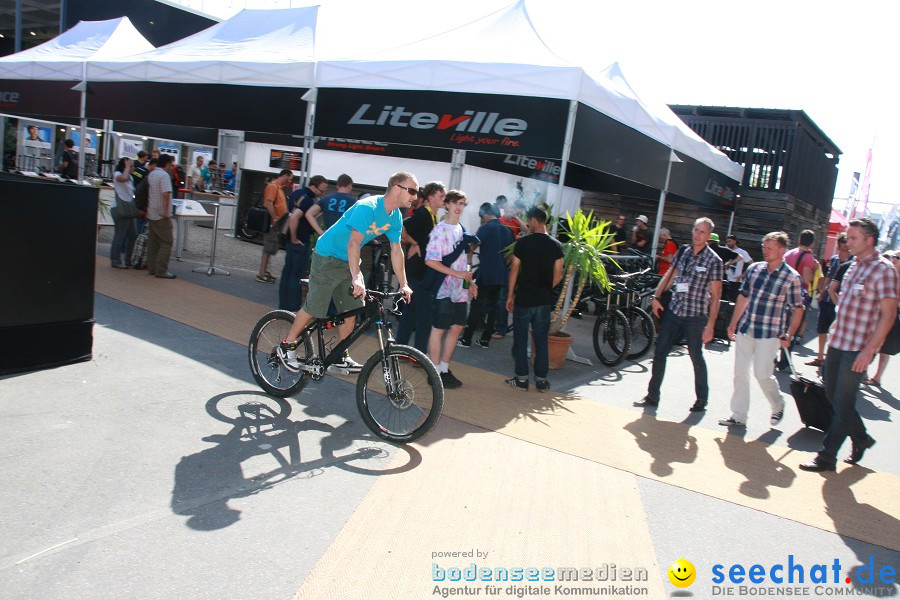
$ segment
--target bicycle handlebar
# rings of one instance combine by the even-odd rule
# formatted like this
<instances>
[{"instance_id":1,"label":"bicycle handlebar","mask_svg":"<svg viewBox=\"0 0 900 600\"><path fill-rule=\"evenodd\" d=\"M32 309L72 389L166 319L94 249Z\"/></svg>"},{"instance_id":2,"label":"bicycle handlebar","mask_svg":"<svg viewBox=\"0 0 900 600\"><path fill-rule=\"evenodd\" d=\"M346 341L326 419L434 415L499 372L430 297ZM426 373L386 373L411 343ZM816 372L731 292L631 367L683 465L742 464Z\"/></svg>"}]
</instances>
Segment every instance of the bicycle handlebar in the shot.
<instances>
[{"instance_id":1,"label":"bicycle handlebar","mask_svg":"<svg viewBox=\"0 0 900 600\"><path fill-rule=\"evenodd\" d=\"M633 277L643 275L647 273L652 269L646 268L639 271L628 273L622 274L610 275L610 279L618 279L624 281Z\"/></svg>"}]
</instances>

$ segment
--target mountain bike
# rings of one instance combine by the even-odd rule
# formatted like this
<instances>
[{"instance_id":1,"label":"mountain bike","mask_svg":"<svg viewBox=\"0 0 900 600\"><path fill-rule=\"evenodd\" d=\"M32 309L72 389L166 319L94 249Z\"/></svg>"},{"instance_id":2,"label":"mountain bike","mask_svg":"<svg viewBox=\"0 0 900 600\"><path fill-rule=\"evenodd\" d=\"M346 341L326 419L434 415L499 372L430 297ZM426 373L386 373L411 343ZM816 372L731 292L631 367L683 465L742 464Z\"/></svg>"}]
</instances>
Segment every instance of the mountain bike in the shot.
<instances>
[{"instance_id":1,"label":"mountain bike","mask_svg":"<svg viewBox=\"0 0 900 600\"><path fill-rule=\"evenodd\" d=\"M356 391L357 407L367 427L380 438L399 443L410 442L424 435L435 426L442 412L445 391L434 364L419 349L398 344L393 340L389 316L399 316L396 304L402 293L367 289L365 293L366 306L321 319L315 319L302 331L296 353L301 366L299 373L289 370L277 356L276 350L286 338L296 314L285 310L271 311L262 317L254 328L250 339L248 353L253 377L263 390L276 397L287 397L301 390L310 379L321 380L330 366L341 361L345 351L373 324L376 329L380 348L363 364L357 378ZM357 323L348 337L335 345L329 331L355 315Z\"/></svg>"},{"instance_id":2,"label":"mountain bike","mask_svg":"<svg viewBox=\"0 0 900 600\"><path fill-rule=\"evenodd\" d=\"M616 366L626 358L633 360L642 356L649 350L655 339L655 329L651 317L640 305L643 299L652 294L653 286L646 281L649 269L645 269L637 272L610 276L613 281L613 289L606 295L606 307L596 320L593 333L593 345L598 358L605 366Z\"/></svg>"}]
</instances>

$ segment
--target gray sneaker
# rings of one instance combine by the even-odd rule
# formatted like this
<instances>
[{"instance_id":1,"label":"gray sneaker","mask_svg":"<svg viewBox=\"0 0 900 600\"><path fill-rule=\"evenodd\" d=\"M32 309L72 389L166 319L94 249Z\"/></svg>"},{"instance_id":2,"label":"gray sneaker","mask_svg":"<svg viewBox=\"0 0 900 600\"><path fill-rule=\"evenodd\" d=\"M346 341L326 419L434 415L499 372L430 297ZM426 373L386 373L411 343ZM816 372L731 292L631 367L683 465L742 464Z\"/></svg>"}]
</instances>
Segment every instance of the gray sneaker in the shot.
<instances>
[{"instance_id":1,"label":"gray sneaker","mask_svg":"<svg viewBox=\"0 0 900 600\"><path fill-rule=\"evenodd\" d=\"M771 425L777 425L781 421L783 417L784 409L782 409L772 414L770 420Z\"/></svg>"}]
</instances>

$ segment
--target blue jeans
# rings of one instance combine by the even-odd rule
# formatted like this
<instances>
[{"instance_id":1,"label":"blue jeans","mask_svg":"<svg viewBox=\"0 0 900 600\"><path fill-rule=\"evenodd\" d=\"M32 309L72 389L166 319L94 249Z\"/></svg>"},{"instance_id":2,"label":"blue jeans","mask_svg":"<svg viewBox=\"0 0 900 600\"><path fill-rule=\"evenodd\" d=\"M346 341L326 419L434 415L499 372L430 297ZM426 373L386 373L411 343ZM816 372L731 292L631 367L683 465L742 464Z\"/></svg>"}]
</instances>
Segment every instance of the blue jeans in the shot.
<instances>
[{"instance_id":1,"label":"blue jeans","mask_svg":"<svg viewBox=\"0 0 900 600\"><path fill-rule=\"evenodd\" d=\"M396 339L399 344L408 344L414 329L415 331L415 347L428 355L428 342L434 316L434 296L421 287L422 280L408 279L408 284L413 292L411 303L406 306L399 321Z\"/></svg>"},{"instance_id":2,"label":"blue jeans","mask_svg":"<svg viewBox=\"0 0 900 600\"><path fill-rule=\"evenodd\" d=\"M673 345L683 337L687 340L689 354L693 365L695 384L695 393L697 401L707 401L709 393L708 385L707 368L703 354L702 334L708 320L707 316L687 317L678 317L670 311L666 311L663 317L655 348L652 366L652 373L647 395L651 400L659 402L661 386L665 372L667 356Z\"/></svg>"},{"instance_id":3,"label":"blue jeans","mask_svg":"<svg viewBox=\"0 0 900 600\"><path fill-rule=\"evenodd\" d=\"M302 305L302 296L301 279L308 275L310 245L295 244L289 241L286 245L285 261L279 285L279 309L297 312Z\"/></svg>"},{"instance_id":4,"label":"blue jeans","mask_svg":"<svg viewBox=\"0 0 900 600\"><path fill-rule=\"evenodd\" d=\"M854 372L851 368L859 353L858 351L848 351L828 348L823 369L823 376L826 396L833 409L832 422L823 439L823 445L818 454L819 462L835 465L838 451L848 435L854 443L862 443L868 434L856 407L856 397L864 372Z\"/></svg>"},{"instance_id":5,"label":"blue jeans","mask_svg":"<svg viewBox=\"0 0 900 600\"><path fill-rule=\"evenodd\" d=\"M527 378L529 371L527 355L527 349L530 329L534 339L535 348L534 363L534 374L537 379L547 379L549 367L548 350L548 337L550 324L551 306L525 307L515 306L513 310L513 343L512 354L515 361L515 375L519 378Z\"/></svg>"},{"instance_id":6,"label":"blue jeans","mask_svg":"<svg viewBox=\"0 0 900 600\"><path fill-rule=\"evenodd\" d=\"M122 256L124 252L124 264L130 265L131 261L131 257L137 235L135 224L136 219L130 218L120 218L118 215L118 207L113 207L110 212L114 225L114 236L110 248L110 257L112 265L119 265L123 264Z\"/></svg>"}]
</instances>

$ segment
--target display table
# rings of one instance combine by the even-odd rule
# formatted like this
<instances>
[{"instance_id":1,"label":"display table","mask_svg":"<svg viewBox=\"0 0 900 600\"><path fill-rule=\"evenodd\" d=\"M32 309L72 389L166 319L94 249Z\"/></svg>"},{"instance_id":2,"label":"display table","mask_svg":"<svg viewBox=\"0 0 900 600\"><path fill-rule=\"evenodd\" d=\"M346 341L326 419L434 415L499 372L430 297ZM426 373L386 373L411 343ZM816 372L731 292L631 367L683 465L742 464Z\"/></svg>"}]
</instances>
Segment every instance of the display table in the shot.
<instances>
[{"instance_id":1,"label":"display table","mask_svg":"<svg viewBox=\"0 0 900 600\"><path fill-rule=\"evenodd\" d=\"M190 222L196 221L201 222L214 222L214 216L208 213L199 202L192 200L177 199L172 201L175 213L176 239L176 259L180 259L184 248L187 242L187 237L188 233L187 226Z\"/></svg>"},{"instance_id":2,"label":"display table","mask_svg":"<svg viewBox=\"0 0 900 600\"><path fill-rule=\"evenodd\" d=\"M236 205L234 196L207 192L192 191L184 197L200 202L206 207L209 214L215 212L212 203L219 203L219 216L217 228L222 229L232 229L235 219L235 213Z\"/></svg>"}]
</instances>

